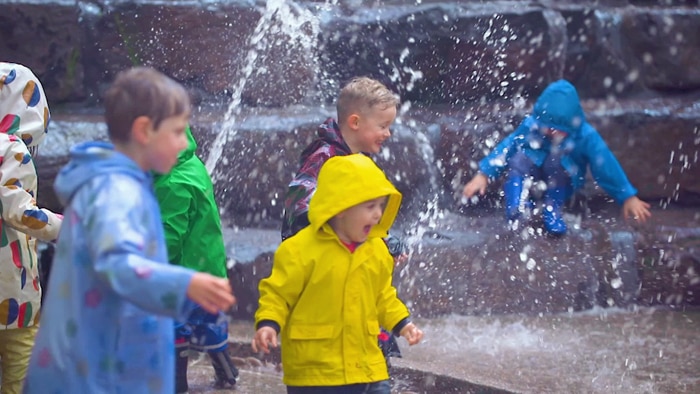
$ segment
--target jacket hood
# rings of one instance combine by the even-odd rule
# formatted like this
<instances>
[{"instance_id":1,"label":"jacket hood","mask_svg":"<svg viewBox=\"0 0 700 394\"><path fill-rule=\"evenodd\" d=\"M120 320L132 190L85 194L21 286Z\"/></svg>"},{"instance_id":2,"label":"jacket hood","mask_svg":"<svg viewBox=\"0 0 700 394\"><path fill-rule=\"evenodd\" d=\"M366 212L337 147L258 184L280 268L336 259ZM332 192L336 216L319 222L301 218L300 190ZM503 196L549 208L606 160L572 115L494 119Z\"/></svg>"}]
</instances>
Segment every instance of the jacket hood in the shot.
<instances>
[{"instance_id":1,"label":"jacket hood","mask_svg":"<svg viewBox=\"0 0 700 394\"><path fill-rule=\"evenodd\" d=\"M402 197L399 191L393 186L384 173L370 158L362 154L353 154L345 156L336 156L329 159L320 170L317 187L309 205L309 218L310 224L314 231L318 231L328 220L345 210L366 201L388 195L388 200L382 217L379 223L372 228L369 237L385 237L397 216Z\"/></svg>"},{"instance_id":2,"label":"jacket hood","mask_svg":"<svg viewBox=\"0 0 700 394\"><path fill-rule=\"evenodd\" d=\"M150 176L144 171L131 159L125 155L115 150L112 144L104 142L86 142L74 146L70 152L70 162L60 170L56 178L54 185L58 198L63 205L67 206L71 198L82 185L102 174L117 173L129 175L141 182L150 182Z\"/></svg>"},{"instance_id":3,"label":"jacket hood","mask_svg":"<svg viewBox=\"0 0 700 394\"><path fill-rule=\"evenodd\" d=\"M565 80L559 80L550 84L542 93L536 101L533 111L533 115L540 125L566 132L571 135L578 135L582 126L585 122L585 116L576 89L572 84Z\"/></svg>"},{"instance_id":4,"label":"jacket hood","mask_svg":"<svg viewBox=\"0 0 700 394\"><path fill-rule=\"evenodd\" d=\"M37 147L44 139L50 119L50 115L47 102L42 85L38 79L29 68L19 64L0 62L0 132L18 136L28 148Z\"/></svg>"},{"instance_id":5,"label":"jacket hood","mask_svg":"<svg viewBox=\"0 0 700 394\"><path fill-rule=\"evenodd\" d=\"M341 154L351 154L352 152L343 138L337 123L333 118L329 118L317 128L317 138L302 151L300 158L300 163L306 163L309 157L316 152L322 147L327 144L328 145L337 152Z\"/></svg>"}]
</instances>

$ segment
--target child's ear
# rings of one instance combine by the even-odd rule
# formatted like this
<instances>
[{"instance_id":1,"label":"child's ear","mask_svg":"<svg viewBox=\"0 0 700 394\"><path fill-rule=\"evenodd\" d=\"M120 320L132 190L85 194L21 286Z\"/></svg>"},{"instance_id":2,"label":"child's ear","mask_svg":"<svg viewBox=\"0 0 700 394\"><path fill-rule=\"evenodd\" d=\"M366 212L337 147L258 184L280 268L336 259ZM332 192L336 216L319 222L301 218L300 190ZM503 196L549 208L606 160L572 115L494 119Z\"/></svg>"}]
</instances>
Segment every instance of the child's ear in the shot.
<instances>
[{"instance_id":1,"label":"child's ear","mask_svg":"<svg viewBox=\"0 0 700 394\"><path fill-rule=\"evenodd\" d=\"M360 118L358 114L353 114L349 116L348 115L347 122L348 126L353 130L357 130L359 127L359 122Z\"/></svg>"},{"instance_id":2,"label":"child's ear","mask_svg":"<svg viewBox=\"0 0 700 394\"><path fill-rule=\"evenodd\" d=\"M145 116L138 116L133 122L131 131L133 140L141 144L147 143L150 137L150 132L152 128L152 124L149 118Z\"/></svg>"}]
</instances>

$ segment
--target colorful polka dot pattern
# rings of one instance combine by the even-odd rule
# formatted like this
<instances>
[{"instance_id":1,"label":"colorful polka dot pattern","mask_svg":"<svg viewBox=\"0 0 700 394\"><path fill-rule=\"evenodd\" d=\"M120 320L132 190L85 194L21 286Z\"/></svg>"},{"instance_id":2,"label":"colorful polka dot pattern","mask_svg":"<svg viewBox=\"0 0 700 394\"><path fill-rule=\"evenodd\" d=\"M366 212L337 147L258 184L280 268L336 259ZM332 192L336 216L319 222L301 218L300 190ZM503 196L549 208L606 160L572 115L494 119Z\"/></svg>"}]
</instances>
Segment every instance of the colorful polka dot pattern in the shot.
<instances>
[{"instance_id":1,"label":"colorful polka dot pattern","mask_svg":"<svg viewBox=\"0 0 700 394\"><path fill-rule=\"evenodd\" d=\"M22 65L0 62L0 186L0 212L4 213L0 219L0 271L4 272L0 277L0 328L20 328L35 325L39 319L41 291L38 278L36 247L36 238L49 241L57 237L61 219L51 212L36 207L37 176L30 149L34 149L44 140L50 120L50 114L41 83L31 71Z\"/></svg>"}]
</instances>

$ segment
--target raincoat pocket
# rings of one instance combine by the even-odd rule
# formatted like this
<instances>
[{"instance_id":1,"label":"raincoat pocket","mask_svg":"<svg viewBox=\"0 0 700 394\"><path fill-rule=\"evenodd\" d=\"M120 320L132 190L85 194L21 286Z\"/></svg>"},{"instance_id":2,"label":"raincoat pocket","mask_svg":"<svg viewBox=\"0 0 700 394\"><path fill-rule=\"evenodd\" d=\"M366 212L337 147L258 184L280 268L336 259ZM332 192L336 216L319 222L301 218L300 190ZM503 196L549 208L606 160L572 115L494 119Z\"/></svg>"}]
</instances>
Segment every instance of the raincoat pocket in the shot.
<instances>
[{"instance_id":1,"label":"raincoat pocket","mask_svg":"<svg viewBox=\"0 0 700 394\"><path fill-rule=\"evenodd\" d=\"M297 366L305 368L315 368L323 370L327 370L332 369L334 365L337 365L338 357L334 348L334 340L336 328L332 325L289 325L289 342L284 345L288 347L283 352L283 356L286 354L292 358Z\"/></svg>"},{"instance_id":2,"label":"raincoat pocket","mask_svg":"<svg viewBox=\"0 0 700 394\"><path fill-rule=\"evenodd\" d=\"M328 339L333 337L334 325L290 325L290 331L289 335L290 339L310 340L317 339Z\"/></svg>"},{"instance_id":3,"label":"raincoat pocket","mask_svg":"<svg viewBox=\"0 0 700 394\"><path fill-rule=\"evenodd\" d=\"M371 320L367 322L367 329L369 334L373 336L377 336L380 332L380 329L378 321L375 321Z\"/></svg>"}]
</instances>

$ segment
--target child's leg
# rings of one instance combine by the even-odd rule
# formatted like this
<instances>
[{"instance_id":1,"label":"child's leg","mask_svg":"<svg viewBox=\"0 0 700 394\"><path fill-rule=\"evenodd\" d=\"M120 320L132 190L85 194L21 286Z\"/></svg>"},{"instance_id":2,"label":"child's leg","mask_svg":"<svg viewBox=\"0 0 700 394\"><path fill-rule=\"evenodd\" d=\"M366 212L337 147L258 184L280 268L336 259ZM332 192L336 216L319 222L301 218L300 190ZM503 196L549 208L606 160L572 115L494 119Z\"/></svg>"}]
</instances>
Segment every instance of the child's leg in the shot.
<instances>
[{"instance_id":1,"label":"child's leg","mask_svg":"<svg viewBox=\"0 0 700 394\"><path fill-rule=\"evenodd\" d=\"M542 167L542 173L547 185L547 189L561 189L566 190L571 188L571 179L570 177L561 163L561 155L550 154L545 160Z\"/></svg>"},{"instance_id":2,"label":"child's leg","mask_svg":"<svg viewBox=\"0 0 700 394\"><path fill-rule=\"evenodd\" d=\"M20 394L24 383L37 329L36 325L32 327L6 330L0 330L0 352L2 372L2 381L0 384L0 394Z\"/></svg>"},{"instance_id":3,"label":"child's leg","mask_svg":"<svg viewBox=\"0 0 700 394\"><path fill-rule=\"evenodd\" d=\"M527 198L527 189L524 194L523 184L525 177L539 175L539 169L524 152L518 151L509 159L508 166L509 170L504 183L504 197L507 220L515 220L519 218L523 210L523 197Z\"/></svg>"},{"instance_id":4,"label":"child's leg","mask_svg":"<svg viewBox=\"0 0 700 394\"><path fill-rule=\"evenodd\" d=\"M367 385L367 389L362 394L391 394L391 385L390 380L385 380L383 381L375 382Z\"/></svg>"},{"instance_id":5,"label":"child's leg","mask_svg":"<svg viewBox=\"0 0 700 394\"><path fill-rule=\"evenodd\" d=\"M563 219L563 209L565 202L571 193L571 181L569 176L561 163L561 156L552 154L545 159L542 169L544 175L547 183L547 188L544 194L545 206L543 213L543 223L546 231L554 235L564 235L567 229L566 224Z\"/></svg>"},{"instance_id":6,"label":"child's leg","mask_svg":"<svg viewBox=\"0 0 700 394\"><path fill-rule=\"evenodd\" d=\"M240 373L233 363L228 350L228 321L225 315L221 313L217 315L207 313L199 309L191 315L190 322L194 327L191 343L193 348L207 353L210 359L216 375L216 385L220 387L234 386Z\"/></svg>"},{"instance_id":7,"label":"child's leg","mask_svg":"<svg viewBox=\"0 0 700 394\"><path fill-rule=\"evenodd\" d=\"M190 328L187 324L175 323L175 393L184 393L188 392L187 370L191 335L192 333Z\"/></svg>"},{"instance_id":8,"label":"child's leg","mask_svg":"<svg viewBox=\"0 0 700 394\"><path fill-rule=\"evenodd\" d=\"M208 352L213 367L216 375L216 385L222 388L228 386L232 386L236 384L239 372L234 364L226 347L218 351L214 351Z\"/></svg>"}]
</instances>

